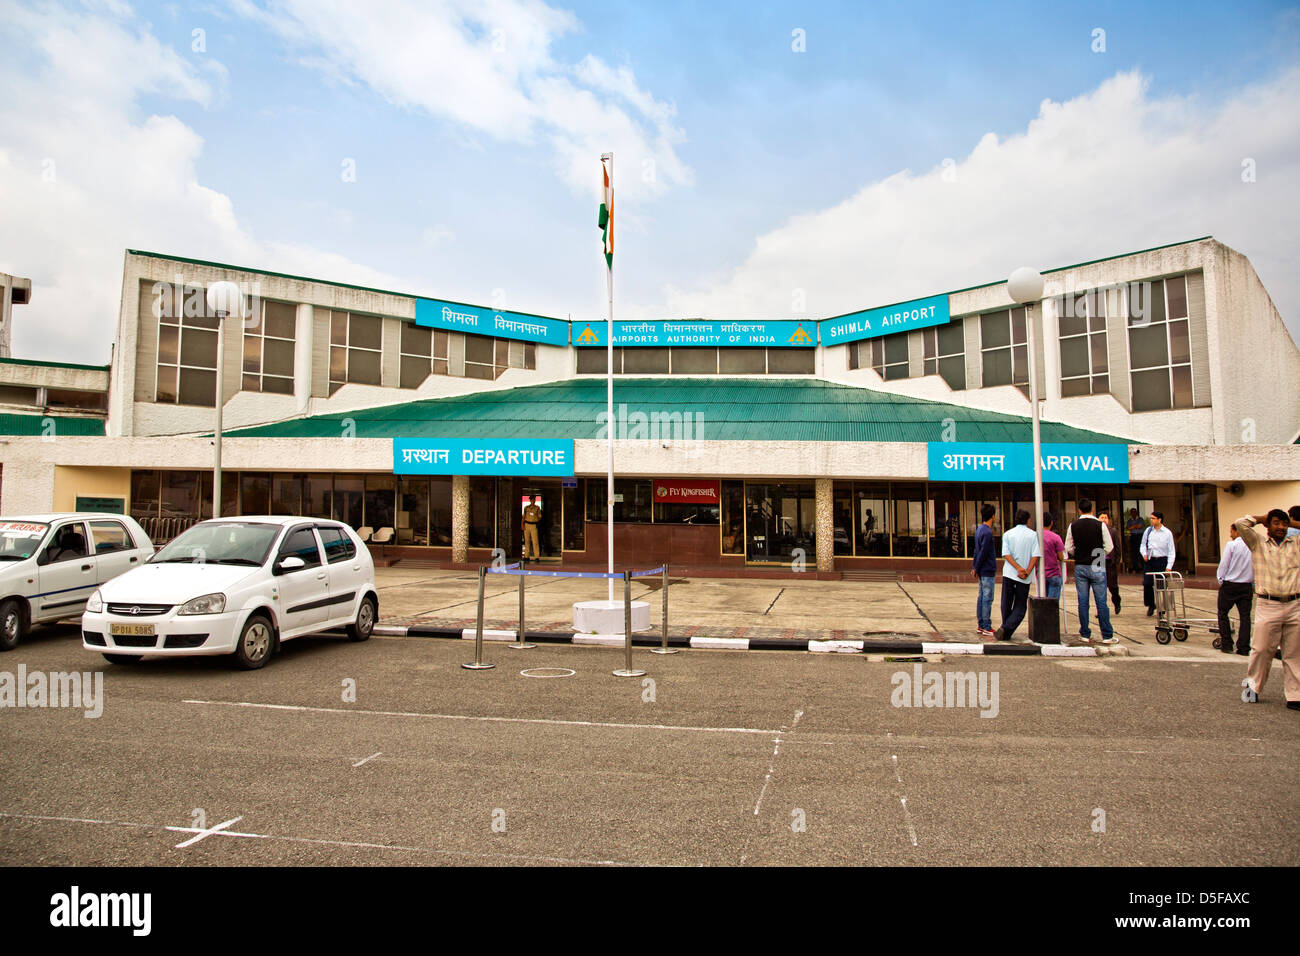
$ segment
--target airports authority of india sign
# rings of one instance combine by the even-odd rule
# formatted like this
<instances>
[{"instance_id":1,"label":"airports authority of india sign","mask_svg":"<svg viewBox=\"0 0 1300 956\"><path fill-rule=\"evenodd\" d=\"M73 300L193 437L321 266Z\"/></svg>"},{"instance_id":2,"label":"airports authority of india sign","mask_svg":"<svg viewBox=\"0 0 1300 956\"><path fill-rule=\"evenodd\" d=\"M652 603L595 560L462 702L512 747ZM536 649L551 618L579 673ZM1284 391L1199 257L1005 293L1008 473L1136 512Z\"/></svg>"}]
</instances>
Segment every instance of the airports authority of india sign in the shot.
<instances>
[{"instance_id":1,"label":"airports authority of india sign","mask_svg":"<svg viewBox=\"0 0 1300 956\"><path fill-rule=\"evenodd\" d=\"M556 440L526 439L471 439L393 438L393 469L395 474L429 475L570 477L574 475L574 443L572 439Z\"/></svg>"},{"instance_id":2,"label":"airports authority of india sign","mask_svg":"<svg viewBox=\"0 0 1300 956\"><path fill-rule=\"evenodd\" d=\"M1030 482L1034 481L1032 443L930 442L928 446L928 478L933 481L987 481ZM1041 443L1042 479L1044 483L1089 482L1127 484L1129 479L1128 446L1123 444Z\"/></svg>"},{"instance_id":3,"label":"airports authority of india sign","mask_svg":"<svg viewBox=\"0 0 1300 956\"><path fill-rule=\"evenodd\" d=\"M738 320L730 321L697 319L688 320L621 321L616 323L614 346L619 347L743 347L811 348L816 346L817 323L813 321L771 320ZM573 346L578 347L605 347L607 343L606 321L573 322Z\"/></svg>"},{"instance_id":4,"label":"airports authority of india sign","mask_svg":"<svg viewBox=\"0 0 1300 956\"><path fill-rule=\"evenodd\" d=\"M946 324L950 321L948 295L940 295L856 312L820 321L819 326L822 346L829 346L887 335L898 332Z\"/></svg>"}]
</instances>

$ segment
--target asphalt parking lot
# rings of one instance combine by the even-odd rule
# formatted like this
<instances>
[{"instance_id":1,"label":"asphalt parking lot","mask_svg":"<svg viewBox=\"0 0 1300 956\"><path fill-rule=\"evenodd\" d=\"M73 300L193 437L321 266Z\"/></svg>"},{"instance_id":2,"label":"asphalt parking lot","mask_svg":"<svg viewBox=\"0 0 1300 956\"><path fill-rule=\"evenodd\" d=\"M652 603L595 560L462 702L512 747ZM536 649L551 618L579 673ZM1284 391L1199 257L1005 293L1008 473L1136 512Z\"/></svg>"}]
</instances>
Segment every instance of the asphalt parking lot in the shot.
<instances>
[{"instance_id":1,"label":"asphalt parking lot","mask_svg":"<svg viewBox=\"0 0 1300 956\"><path fill-rule=\"evenodd\" d=\"M67 709L0 710L0 862L19 865L550 864L788 865L871 864L1296 865L1300 715L1282 707L1279 664L1260 705L1240 703L1238 658L1142 657L1089 660L930 657L922 670L997 676L996 716L982 717L980 707L895 707L896 673L912 674L915 664L859 655L693 650L666 657L635 651L650 681L612 677L623 652L608 648L545 645L528 651L489 646L494 671L467 672L470 642L378 637L359 645L328 636L299 639L261 671L238 672L219 659L156 661L121 668L81 649L71 626L41 630L0 660L0 671L86 671L104 674L102 717ZM523 677L524 668L556 668L572 676Z\"/></svg>"}]
</instances>

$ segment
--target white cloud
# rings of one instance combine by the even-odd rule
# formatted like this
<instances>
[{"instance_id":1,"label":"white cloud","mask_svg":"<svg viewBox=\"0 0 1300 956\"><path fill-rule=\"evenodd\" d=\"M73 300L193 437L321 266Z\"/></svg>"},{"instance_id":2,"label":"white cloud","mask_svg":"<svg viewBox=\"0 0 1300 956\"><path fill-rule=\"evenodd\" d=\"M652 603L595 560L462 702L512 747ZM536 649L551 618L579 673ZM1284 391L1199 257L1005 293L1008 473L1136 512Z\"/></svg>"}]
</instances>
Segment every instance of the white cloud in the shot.
<instances>
[{"instance_id":1,"label":"white cloud","mask_svg":"<svg viewBox=\"0 0 1300 956\"><path fill-rule=\"evenodd\" d=\"M204 144L201 135L174 116L139 116L138 100L147 93L208 105L222 100L225 69L209 55L191 59L164 45L119 2L77 9L54 6L7 9L4 38L7 49L33 51L26 59L0 56L0 129L5 130L0 155L0 270L33 278L33 302L15 309L13 352L17 356L97 363L107 362L119 307L124 248L155 250L384 287L406 287L390 275L307 247L257 240L240 225L232 199L201 184L195 167Z\"/></svg>"},{"instance_id":2,"label":"white cloud","mask_svg":"<svg viewBox=\"0 0 1300 956\"><path fill-rule=\"evenodd\" d=\"M675 108L642 90L629 67L613 68L590 54L573 66L555 61L551 44L579 27L573 15L534 0L391 0L359 4L344 0L284 0L262 8L247 0L235 0L237 12L274 28L287 42L308 50L298 60L336 77L353 76L399 107L423 112L506 143L548 143L556 174L574 190L585 193L597 190L599 154L612 150L628 175L617 178L620 199L631 202L692 181L691 171L675 152L686 137L675 123Z\"/></svg>"},{"instance_id":3,"label":"white cloud","mask_svg":"<svg viewBox=\"0 0 1300 956\"><path fill-rule=\"evenodd\" d=\"M694 288L666 288L667 315L788 316L794 289L805 289L810 316L831 315L1000 279L1022 264L1048 268L1211 234L1249 256L1295 337L1300 339L1300 277L1294 267L1296 221L1300 200L1300 70L1291 70L1272 81L1240 90L1214 106L1178 97L1151 98L1145 78L1136 73L1119 73L1093 91L1061 104L1045 100L1025 131L1002 141L989 132L966 157L919 174L904 170L867 186L834 207L799 215L758 238L748 259L729 273ZM1242 182L1242 161L1255 159L1257 182Z\"/></svg>"}]
</instances>

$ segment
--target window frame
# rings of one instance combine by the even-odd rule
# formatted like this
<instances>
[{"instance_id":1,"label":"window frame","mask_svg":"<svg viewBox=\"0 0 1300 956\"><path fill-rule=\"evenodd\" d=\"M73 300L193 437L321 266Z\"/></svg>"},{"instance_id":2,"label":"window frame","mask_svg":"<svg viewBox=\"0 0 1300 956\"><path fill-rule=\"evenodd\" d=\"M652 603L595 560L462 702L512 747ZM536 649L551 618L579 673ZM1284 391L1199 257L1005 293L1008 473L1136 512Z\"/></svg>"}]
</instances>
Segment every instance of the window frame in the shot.
<instances>
[{"instance_id":1,"label":"window frame","mask_svg":"<svg viewBox=\"0 0 1300 956\"><path fill-rule=\"evenodd\" d=\"M982 387L1011 387L1026 389L1029 385L1028 338L1028 325L1030 317L1024 306L993 310L978 314L981 363L981 379ZM1010 381L991 385L987 384L987 357L991 352L1008 351L1011 369ZM984 339L984 319L994 315L1005 316L1007 321L1008 345L995 345L986 347ZM1015 354L1016 348L1025 348L1024 381L1017 381ZM1023 341L1016 341L1015 314L1018 310L1024 314L1023 324L1025 337Z\"/></svg>"},{"instance_id":2,"label":"window frame","mask_svg":"<svg viewBox=\"0 0 1300 956\"><path fill-rule=\"evenodd\" d=\"M1150 320L1140 325L1136 324L1132 308L1133 287L1140 283L1130 283L1125 290L1123 314L1126 322L1126 346L1130 393L1129 398L1129 411L1135 414L1160 411L1177 411L1195 408L1195 392L1196 378L1191 345L1190 294L1187 281L1188 272L1140 281L1150 284L1153 296L1158 283L1162 301L1162 317L1157 321ZM1164 325L1164 341L1166 356L1164 364L1135 366L1132 333L1135 328L1147 328L1160 324ZM1137 408L1137 388L1135 376L1148 375L1162 370L1166 371L1168 405L1141 409ZM1183 299L1184 315L1172 318L1169 313L1168 284L1169 280L1182 280L1184 290ZM1182 323L1187 336L1187 359L1175 361L1173 331L1174 323ZM1178 405L1175 373L1186 368L1188 402Z\"/></svg>"},{"instance_id":3,"label":"window frame","mask_svg":"<svg viewBox=\"0 0 1300 956\"><path fill-rule=\"evenodd\" d=\"M357 384L372 387L383 387L383 346L385 337L383 316L369 313L355 312L348 310L334 310L331 314L331 324L329 354L327 369L328 395L332 396L346 384ZM352 357L353 351L364 352L377 356L379 365L379 382L362 382L354 379ZM352 320L354 316L358 318L375 320L379 325L379 347L375 349L353 344L353 333ZM333 338L333 320L341 312L345 317L346 336L343 343L334 343ZM335 379L333 373L333 357L336 349L342 349L345 354L343 381Z\"/></svg>"},{"instance_id":4,"label":"window frame","mask_svg":"<svg viewBox=\"0 0 1300 956\"><path fill-rule=\"evenodd\" d=\"M1058 358L1058 385L1061 398L1068 398L1110 394L1108 316L1109 296L1106 289L1092 289L1079 292L1069 293L1055 298L1057 321ZM1065 375L1065 350L1067 343L1075 344L1082 340L1086 355L1088 370L1081 374ZM1061 326L1066 298L1074 298L1070 309L1076 318L1079 303L1084 303L1084 323L1082 331L1066 333ZM1065 382L1087 381L1088 391L1067 395ZM1095 356L1093 339L1101 338L1104 367L1099 369L1094 361ZM1094 316L1094 308L1098 302L1102 304L1099 313ZM1105 387L1098 387L1098 378L1105 378ZM1099 320L1099 325L1094 326L1094 320Z\"/></svg>"},{"instance_id":5,"label":"window frame","mask_svg":"<svg viewBox=\"0 0 1300 956\"><path fill-rule=\"evenodd\" d=\"M267 306L272 303L261 299L261 313L258 317L258 321L255 326L244 325L242 329L243 335L241 341L241 390L266 394L293 395L297 368L297 355L296 314L295 319L294 337L287 339L282 336L267 334L266 317ZM289 376L266 373L266 343L268 339L275 342L288 342L291 347L291 367ZM245 365L247 359L244 353L247 341L251 337L258 339L258 372L250 372ZM268 391L265 387L266 378L288 382L288 391ZM296 312L296 303L277 302L274 304L291 306ZM254 379L257 387L250 387L249 379Z\"/></svg>"}]
</instances>

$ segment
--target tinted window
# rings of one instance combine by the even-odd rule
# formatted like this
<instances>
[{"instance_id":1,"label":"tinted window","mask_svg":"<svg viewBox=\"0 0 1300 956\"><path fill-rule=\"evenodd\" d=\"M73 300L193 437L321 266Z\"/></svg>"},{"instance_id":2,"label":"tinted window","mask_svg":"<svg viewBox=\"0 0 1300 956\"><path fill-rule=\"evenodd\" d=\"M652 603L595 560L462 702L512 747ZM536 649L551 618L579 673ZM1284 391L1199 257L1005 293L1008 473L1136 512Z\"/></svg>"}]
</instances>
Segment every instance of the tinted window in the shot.
<instances>
[{"instance_id":1,"label":"tinted window","mask_svg":"<svg viewBox=\"0 0 1300 956\"><path fill-rule=\"evenodd\" d=\"M135 547L131 537L121 523L114 521L91 521L90 526L96 555L101 554L130 550Z\"/></svg>"},{"instance_id":2,"label":"tinted window","mask_svg":"<svg viewBox=\"0 0 1300 956\"><path fill-rule=\"evenodd\" d=\"M355 556L357 550L350 537L337 527L320 527L318 528L328 563L334 563L347 560Z\"/></svg>"},{"instance_id":3,"label":"tinted window","mask_svg":"<svg viewBox=\"0 0 1300 956\"><path fill-rule=\"evenodd\" d=\"M279 553L280 559L290 556L296 556L301 558L307 567L314 567L320 564L319 552L315 536L310 526L299 528L291 532L281 546Z\"/></svg>"}]
</instances>

